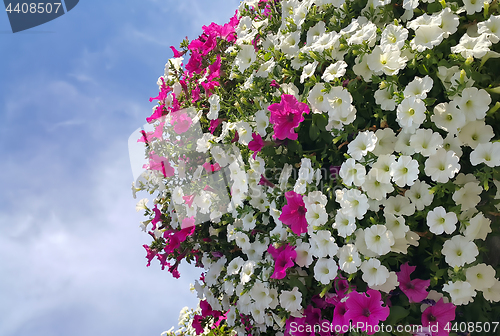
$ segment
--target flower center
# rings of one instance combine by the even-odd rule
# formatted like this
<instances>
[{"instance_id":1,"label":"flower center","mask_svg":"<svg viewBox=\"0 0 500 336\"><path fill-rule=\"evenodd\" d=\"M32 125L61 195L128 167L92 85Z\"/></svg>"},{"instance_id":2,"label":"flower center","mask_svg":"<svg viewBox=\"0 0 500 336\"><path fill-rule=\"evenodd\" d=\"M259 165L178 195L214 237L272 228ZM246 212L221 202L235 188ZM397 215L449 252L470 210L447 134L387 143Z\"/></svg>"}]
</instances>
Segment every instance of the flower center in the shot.
<instances>
[{"instance_id":1,"label":"flower center","mask_svg":"<svg viewBox=\"0 0 500 336\"><path fill-rule=\"evenodd\" d=\"M433 322L437 320L437 319L433 314L429 314L428 317L429 321Z\"/></svg>"},{"instance_id":2,"label":"flower center","mask_svg":"<svg viewBox=\"0 0 500 336\"><path fill-rule=\"evenodd\" d=\"M298 212L301 216L304 215L305 215L306 211L305 206L299 206L297 210Z\"/></svg>"},{"instance_id":3,"label":"flower center","mask_svg":"<svg viewBox=\"0 0 500 336\"><path fill-rule=\"evenodd\" d=\"M366 317L369 317L371 314L370 310L368 308L364 308L363 311L362 315Z\"/></svg>"},{"instance_id":4,"label":"flower center","mask_svg":"<svg viewBox=\"0 0 500 336\"><path fill-rule=\"evenodd\" d=\"M287 122L291 122L290 123L294 121L294 115L293 113L289 113L287 116Z\"/></svg>"}]
</instances>

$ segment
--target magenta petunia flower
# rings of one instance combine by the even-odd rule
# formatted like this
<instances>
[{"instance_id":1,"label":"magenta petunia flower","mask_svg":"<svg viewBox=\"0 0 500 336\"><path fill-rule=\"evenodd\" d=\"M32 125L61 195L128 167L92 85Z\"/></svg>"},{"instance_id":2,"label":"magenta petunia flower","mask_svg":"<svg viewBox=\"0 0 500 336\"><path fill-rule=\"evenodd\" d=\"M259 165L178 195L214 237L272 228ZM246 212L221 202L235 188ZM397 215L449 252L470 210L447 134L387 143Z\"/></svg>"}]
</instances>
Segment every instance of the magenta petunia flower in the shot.
<instances>
[{"instance_id":1,"label":"magenta petunia flower","mask_svg":"<svg viewBox=\"0 0 500 336\"><path fill-rule=\"evenodd\" d=\"M303 233L307 232L307 221L305 215L307 211L305 204L303 200L303 196L293 191L289 191L284 194L287 200L287 205L283 206L282 212L279 218L283 223L291 227L291 229L295 234L299 235Z\"/></svg>"},{"instance_id":2,"label":"magenta petunia flower","mask_svg":"<svg viewBox=\"0 0 500 336\"><path fill-rule=\"evenodd\" d=\"M177 112L172 114L172 119L170 124L174 126L174 130L177 134L181 134L187 131L192 124L192 120L188 115L187 113L181 113Z\"/></svg>"},{"instance_id":3,"label":"magenta petunia flower","mask_svg":"<svg viewBox=\"0 0 500 336\"><path fill-rule=\"evenodd\" d=\"M376 330L375 330L380 321L385 321L389 315L390 311L389 307L385 306L382 306L381 295L379 291L369 289L365 293L351 292L346 302L347 311L343 317L352 321L353 325L358 325L358 323L363 325L363 331L366 331L370 335L374 334Z\"/></svg>"},{"instance_id":4,"label":"magenta petunia flower","mask_svg":"<svg viewBox=\"0 0 500 336\"><path fill-rule=\"evenodd\" d=\"M424 310L422 314L421 320L424 327L433 326L437 325L438 331L437 336L445 336L449 335L449 331L444 330L447 324L455 319L455 312L456 308L454 304L450 303L444 303L442 297L435 305L431 306Z\"/></svg>"},{"instance_id":5,"label":"magenta petunia flower","mask_svg":"<svg viewBox=\"0 0 500 336\"><path fill-rule=\"evenodd\" d=\"M265 143L261 136L257 133L254 132L252 135L253 140L249 142L248 147L250 150L254 151L253 158L254 160L257 152L260 152L265 145Z\"/></svg>"},{"instance_id":6,"label":"magenta petunia flower","mask_svg":"<svg viewBox=\"0 0 500 336\"><path fill-rule=\"evenodd\" d=\"M168 159L169 158L161 157L153 152L151 152L150 155L149 164L149 168L152 170L157 170L161 172L162 172L165 177L170 177L174 175L175 171L173 167L171 165Z\"/></svg>"},{"instance_id":7,"label":"magenta petunia flower","mask_svg":"<svg viewBox=\"0 0 500 336\"><path fill-rule=\"evenodd\" d=\"M271 255L275 261L275 266L274 271L271 278L276 279L283 279L286 275L286 270L294 265L294 261L298 253L295 250L295 246L292 246L287 243L279 248L277 250L272 244L268 247L267 252L271 254Z\"/></svg>"},{"instance_id":8,"label":"magenta petunia flower","mask_svg":"<svg viewBox=\"0 0 500 336\"><path fill-rule=\"evenodd\" d=\"M212 133L210 134L214 134L214 133L217 128L222 122L222 121L219 117L218 119L210 120L210 124L209 131Z\"/></svg>"},{"instance_id":9,"label":"magenta petunia flower","mask_svg":"<svg viewBox=\"0 0 500 336\"><path fill-rule=\"evenodd\" d=\"M340 301L336 303L334 310L333 316L332 325L341 330L346 327L343 326L349 326L349 319L345 316L347 311L347 307L345 302Z\"/></svg>"},{"instance_id":10,"label":"magenta petunia flower","mask_svg":"<svg viewBox=\"0 0 500 336\"><path fill-rule=\"evenodd\" d=\"M411 280L409 275L417 268L414 266L409 266L408 262L404 263L406 264L401 265L401 271L396 273L398 278L399 287L408 298L410 302L420 302L426 298L428 294L427 289L430 284L430 280L415 279Z\"/></svg>"},{"instance_id":11,"label":"magenta petunia flower","mask_svg":"<svg viewBox=\"0 0 500 336\"><path fill-rule=\"evenodd\" d=\"M270 105L267 109L271 112L270 123L273 124L274 132L273 138L282 140L287 139L296 140L299 136L293 131L304 119L303 113L309 114L310 110L307 104L300 102L292 95L283 94L281 97L281 102Z\"/></svg>"}]
</instances>

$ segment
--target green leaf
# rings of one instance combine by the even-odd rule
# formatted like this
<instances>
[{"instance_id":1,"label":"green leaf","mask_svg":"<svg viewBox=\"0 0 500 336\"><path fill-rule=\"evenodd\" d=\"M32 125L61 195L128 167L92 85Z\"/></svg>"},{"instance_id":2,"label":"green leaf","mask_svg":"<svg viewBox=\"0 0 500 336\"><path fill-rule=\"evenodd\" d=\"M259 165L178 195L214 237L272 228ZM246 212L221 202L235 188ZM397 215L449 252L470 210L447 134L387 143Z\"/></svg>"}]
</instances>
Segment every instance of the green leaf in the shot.
<instances>
[{"instance_id":1,"label":"green leaf","mask_svg":"<svg viewBox=\"0 0 500 336\"><path fill-rule=\"evenodd\" d=\"M313 116L313 120L314 122L318 127L321 131L326 131L326 128L325 128L328 124L328 116L325 114L314 114Z\"/></svg>"},{"instance_id":2,"label":"green leaf","mask_svg":"<svg viewBox=\"0 0 500 336\"><path fill-rule=\"evenodd\" d=\"M391 324L393 325L404 318L409 315L409 311L406 309L400 306L393 306L391 307L390 308L390 314L387 320L386 319L386 324Z\"/></svg>"},{"instance_id":3,"label":"green leaf","mask_svg":"<svg viewBox=\"0 0 500 336\"><path fill-rule=\"evenodd\" d=\"M320 131L318 127L313 123L311 125L309 129L309 135L310 139L314 141L319 137L320 133Z\"/></svg>"}]
</instances>

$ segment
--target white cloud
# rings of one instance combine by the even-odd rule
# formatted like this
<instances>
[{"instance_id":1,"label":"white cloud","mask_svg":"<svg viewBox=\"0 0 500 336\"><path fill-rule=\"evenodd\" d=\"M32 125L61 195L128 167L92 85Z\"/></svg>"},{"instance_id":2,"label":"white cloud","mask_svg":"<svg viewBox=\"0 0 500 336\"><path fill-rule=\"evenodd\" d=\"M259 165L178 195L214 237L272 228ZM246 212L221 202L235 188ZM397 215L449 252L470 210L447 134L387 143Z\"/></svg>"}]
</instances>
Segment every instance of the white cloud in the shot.
<instances>
[{"instance_id":1,"label":"white cloud","mask_svg":"<svg viewBox=\"0 0 500 336\"><path fill-rule=\"evenodd\" d=\"M21 71L1 78L7 90L0 93L2 113L0 117L0 186L0 294L0 336L93 335L156 335L176 324L180 308L197 304L196 296L188 291L189 284L199 277L200 270L180 266L181 279L175 279L155 261L147 269L143 245L151 239L138 228L142 215L136 213L130 187L132 176L128 157L127 140L131 132L143 124L152 107L147 98L156 95L156 78L162 74L164 64L172 55L169 45L178 46L185 36L195 38L202 32L201 27L213 21L223 25L233 14L240 1L212 0L208 6L206 1L133 1L122 7L123 1L108 1L100 11L83 2L51 28L72 27L69 31L75 33L75 25L88 24L82 35L72 39L61 31L46 37L23 37L18 43L31 39L37 43L29 50L39 50L39 63L51 68L33 66L26 55L15 55L17 62L8 65ZM66 56L72 59L62 64L52 64ZM65 44L55 44L55 39L62 39Z\"/></svg>"}]
</instances>

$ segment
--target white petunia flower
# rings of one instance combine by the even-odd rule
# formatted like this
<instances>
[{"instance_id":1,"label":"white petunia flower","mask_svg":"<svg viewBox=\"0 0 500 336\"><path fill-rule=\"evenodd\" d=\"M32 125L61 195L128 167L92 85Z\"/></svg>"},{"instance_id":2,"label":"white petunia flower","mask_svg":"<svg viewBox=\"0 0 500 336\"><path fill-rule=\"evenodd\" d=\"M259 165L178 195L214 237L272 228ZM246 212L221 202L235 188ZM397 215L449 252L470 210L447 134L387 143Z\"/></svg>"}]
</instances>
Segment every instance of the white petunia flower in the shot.
<instances>
[{"instance_id":1,"label":"white petunia flower","mask_svg":"<svg viewBox=\"0 0 500 336\"><path fill-rule=\"evenodd\" d=\"M307 33L306 44L308 46L310 46L326 33L326 29L325 22L323 21L319 21L316 25L310 28L309 29Z\"/></svg>"},{"instance_id":2,"label":"white petunia flower","mask_svg":"<svg viewBox=\"0 0 500 336\"><path fill-rule=\"evenodd\" d=\"M204 133L202 137L203 138L201 138L197 140L197 144L196 151L199 152L206 153L212 146L211 142L209 141L213 141L215 137L210 133Z\"/></svg>"},{"instance_id":3,"label":"white petunia flower","mask_svg":"<svg viewBox=\"0 0 500 336\"><path fill-rule=\"evenodd\" d=\"M334 259L330 258L321 258L317 260L317 261L314 267L314 278L318 281L324 285L328 285L338 274L338 267Z\"/></svg>"},{"instance_id":4,"label":"white petunia flower","mask_svg":"<svg viewBox=\"0 0 500 336\"><path fill-rule=\"evenodd\" d=\"M454 13L449 7L445 7L438 15L441 17L441 23L440 27L443 29L444 33L444 38L448 38L448 37L456 32L458 28L459 24L459 16Z\"/></svg>"},{"instance_id":5,"label":"white petunia flower","mask_svg":"<svg viewBox=\"0 0 500 336\"><path fill-rule=\"evenodd\" d=\"M231 275L233 275L238 274L241 268L245 262L241 257L237 257L233 259L232 259L227 266L227 273Z\"/></svg>"},{"instance_id":6,"label":"white petunia flower","mask_svg":"<svg viewBox=\"0 0 500 336\"><path fill-rule=\"evenodd\" d=\"M408 131L409 132L402 131L398 134L395 145L395 151L399 152L404 155L413 155L415 152L413 148L410 144L410 140L412 133L413 135L414 130L410 131L412 132Z\"/></svg>"},{"instance_id":7,"label":"white petunia flower","mask_svg":"<svg viewBox=\"0 0 500 336\"><path fill-rule=\"evenodd\" d=\"M375 102L384 110L389 111L393 111L396 107L396 95L394 95L394 93L389 90L389 87L388 87L384 89L378 89L374 94Z\"/></svg>"},{"instance_id":8,"label":"white petunia flower","mask_svg":"<svg viewBox=\"0 0 500 336\"><path fill-rule=\"evenodd\" d=\"M150 200L146 198L142 198L144 199L139 200L136 205L136 211L139 212L141 210L146 210L148 209L147 206L146 206L149 201Z\"/></svg>"},{"instance_id":9,"label":"white petunia flower","mask_svg":"<svg viewBox=\"0 0 500 336\"><path fill-rule=\"evenodd\" d=\"M407 197L400 195L395 195L397 196L392 196L388 198L383 202L384 207L384 213L388 213L393 214L397 216L410 216L414 214L415 210L415 206L410 201Z\"/></svg>"},{"instance_id":10,"label":"white petunia flower","mask_svg":"<svg viewBox=\"0 0 500 336\"><path fill-rule=\"evenodd\" d=\"M299 47L298 45L300 41L300 36L301 32L302 31L298 30L297 31L283 35L283 37L279 46L279 47L284 54L289 58L295 57L298 53L299 51Z\"/></svg>"},{"instance_id":11,"label":"white petunia flower","mask_svg":"<svg viewBox=\"0 0 500 336\"><path fill-rule=\"evenodd\" d=\"M361 260L359 254L355 245L351 244L347 244L340 248L337 254L339 259L339 266L341 270L349 274L357 272L358 268L361 264Z\"/></svg>"},{"instance_id":12,"label":"white petunia flower","mask_svg":"<svg viewBox=\"0 0 500 336\"><path fill-rule=\"evenodd\" d=\"M235 64L238 68L238 69L242 74L256 59L256 54L255 49L253 45L244 45L240 46L241 49L235 59Z\"/></svg>"},{"instance_id":13,"label":"white petunia flower","mask_svg":"<svg viewBox=\"0 0 500 336\"><path fill-rule=\"evenodd\" d=\"M356 236L355 243L354 241L356 247L361 254L366 257L379 257L380 255L367 248L367 246L365 240L365 232L366 231L361 228L360 228L355 231L355 238Z\"/></svg>"},{"instance_id":14,"label":"white petunia flower","mask_svg":"<svg viewBox=\"0 0 500 336\"><path fill-rule=\"evenodd\" d=\"M391 166L396 163L396 158L394 155L390 155L386 154L387 155L380 155L377 160L373 165L372 170L371 168L370 174L373 174L377 180L383 183L390 183L392 175L391 174Z\"/></svg>"},{"instance_id":15,"label":"white petunia flower","mask_svg":"<svg viewBox=\"0 0 500 336\"><path fill-rule=\"evenodd\" d=\"M413 97L420 99L424 99L427 97L427 93L431 90L433 85L433 81L431 77L426 76L423 78L417 77L412 81L408 84L403 92L404 98Z\"/></svg>"},{"instance_id":16,"label":"white petunia flower","mask_svg":"<svg viewBox=\"0 0 500 336\"><path fill-rule=\"evenodd\" d=\"M357 56L355 60L355 64L352 69L357 76L361 76L365 82L371 82L371 78L373 74L373 72L368 65L367 61L367 57L363 57Z\"/></svg>"},{"instance_id":17,"label":"white petunia flower","mask_svg":"<svg viewBox=\"0 0 500 336\"><path fill-rule=\"evenodd\" d=\"M419 153L426 157L436 153L437 149L441 147L443 143L443 139L439 133L434 132L430 129L419 129L410 137L410 144L415 150L415 152Z\"/></svg>"},{"instance_id":18,"label":"white petunia flower","mask_svg":"<svg viewBox=\"0 0 500 336\"><path fill-rule=\"evenodd\" d=\"M314 75L314 73L318 64L317 60L312 63L310 63L303 68L303 71L300 77L300 83L303 83L305 79L306 79Z\"/></svg>"},{"instance_id":19,"label":"white petunia flower","mask_svg":"<svg viewBox=\"0 0 500 336\"><path fill-rule=\"evenodd\" d=\"M358 163L354 159L350 158L343 162L340 169L339 174L343 181L344 185L350 186L353 184L359 187L365 182L366 171L364 166Z\"/></svg>"},{"instance_id":20,"label":"white petunia flower","mask_svg":"<svg viewBox=\"0 0 500 336\"><path fill-rule=\"evenodd\" d=\"M407 196L415 206L417 210L422 211L425 207L430 205L433 201L434 195L430 190L430 186L426 183L422 181L417 180L411 187L410 189L406 191L405 196Z\"/></svg>"},{"instance_id":21,"label":"white petunia flower","mask_svg":"<svg viewBox=\"0 0 500 336\"><path fill-rule=\"evenodd\" d=\"M460 131L458 135L458 139L464 144L474 149L481 143L485 143L489 142L494 135L493 128L489 125L485 124L484 120L476 120L467 123Z\"/></svg>"},{"instance_id":22,"label":"white petunia flower","mask_svg":"<svg viewBox=\"0 0 500 336\"><path fill-rule=\"evenodd\" d=\"M340 78L340 77L344 76L345 72L346 72L347 64L345 61L339 61L337 62L332 64L327 67L324 72L321 78L326 82L328 82L332 81L336 78Z\"/></svg>"},{"instance_id":23,"label":"white petunia flower","mask_svg":"<svg viewBox=\"0 0 500 336\"><path fill-rule=\"evenodd\" d=\"M393 290L398 286L399 286L399 283L396 272L391 271L390 273L389 271L389 276L384 284L376 286L370 286L370 288L375 290L382 291L386 293L390 293Z\"/></svg>"},{"instance_id":24,"label":"white petunia flower","mask_svg":"<svg viewBox=\"0 0 500 336\"><path fill-rule=\"evenodd\" d=\"M453 233L456 229L456 224L458 221L456 214L453 212L449 212L447 213L445 209L441 206L439 206L430 211L427 215L426 222L429 227L429 231L437 235L439 235L445 232L449 234Z\"/></svg>"},{"instance_id":25,"label":"white petunia flower","mask_svg":"<svg viewBox=\"0 0 500 336\"><path fill-rule=\"evenodd\" d=\"M385 255L391 251L391 246L395 244L394 237L392 232L388 230L386 226L382 225L374 225L370 227L365 229L365 242L368 249L380 255Z\"/></svg>"},{"instance_id":26,"label":"white petunia flower","mask_svg":"<svg viewBox=\"0 0 500 336\"><path fill-rule=\"evenodd\" d=\"M386 282L390 275L389 271L385 266L381 264L379 260L375 258L372 258L366 261L363 261L360 268L363 273L362 278L370 287L373 286L382 285Z\"/></svg>"},{"instance_id":27,"label":"white petunia flower","mask_svg":"<svg viewBox=\"0 0 500 336\"><path fill-rule=\"evenodd\" d=\"M410 231L409 230L409 226L405 225L405 221L404 217L400 216L396 216L392 214L386 213L384 215L386 221L385 226L392 232L395 239L399 239L407 237L406 236L406 232Z\"/></svg>"},{"instance_id":28,"label":"white petunia flower","mask_svg":"<svg viewBox=\"0 0 500 336\"><path fill-rule=\"evenodd\" d=\"M274 69L275 63L273 58L270 59L261 65L257 72L255 74L256 77L260 77L267 78L270 72Z\"/></svg>"},{"instance_id":29,"label":"white petunia flower","mask_svg":"<svg viewBox=\"0 0 500 336\"><path fill-rule=\"evenodd\" d=\"M266 112L265 110L259 110L255 115L256 128L258 133L263 137L267 134L266 130L269 124L269 117Z\"/></svg>"},{"instance_id":30,"label":"white petunia flower","mask_svg":"<svg viewBox=\"0 0 500 336\"><path fill-rule=\"evenodd\" d=\"M447 151L451 151L455 153L459 158L461 157L463 153L461 147L462 143L460 141L456 136L452 134L448 134L448 135L443 141L443 148Z\"/></svg>"},{"instance_id":31,"label":"white petunia flower","mask_svg":"<svg viewBox=\"0 0 500 336\"><path fill-rule=\"evenodd\" d=\"M500 165L500 142L488 142L486 143L482 143L478 144L476 148L472 152L470 155L470 160L471 164L475 166L481 163L485 163L488 167L495 167Z\"/></svg>"},{"instance_id":32,"label":"white petunia flower","mask_svg":"<svg viewBox=\"0 0 500 336\"><path fill-rule=\"evenodd\" d=\"M467 238L471 240L479 239L486 240L487 235L492 232L491 226L491 220L485 217L483 213L479 213L469 220L469 224L466 228L463 234Z\"/></svg>"},{"instance_id":33,"label":"white petunia flower","mask_svg":"<svg viewBox=\"0 0 500 336\"><path fill-rule=\"evenodd\" d=\"M487 54L490 50L491 42L488 38L488 34L483 34L477 37L472 37L465 33L460 39L459 44L451 48L451 53L461 54L465 58L472 57L477 58L481 58Z\"/></svg>"},{"instance_id":34,"label":"white petunia flower","mask_svg":"<svg viewBox=\"0 0 500 336\"><path fill-rule=\"evenodd\" d=\"M356 160L360 161L364 155L371 151L375 148L377 140L376 136L373 132L369 131L365 131L359 133L355 139L349 143L347 153Z\"/></svg>"},{"instance_id":35,"label":"white petunia flower","mask_svg":"<svg viewBox=\"0 0 500 336\"><path fill-rule=\"evenodd\" d=\"M425 115L426 109L425 105L423 101L414 97L410 97L404 99L397 107L397 116L396 120L403 129L404 131L412 133L422 124L425 119Z\"/></svg>"},{"instance_id":36,"label":"white petunia flower","mask_svg":"<svg viewBox=\"0 0 500 336\"><path fill-rule=\"evenodd\" d=\"M328 216L326 210L324 206L320 204L311 204L307 206L306 207L307 211L305 216L308 223L312 228L321 226L321 225L325 224L328 220Z\"/></svg>"},{"instance_id":37,"label":"white petunia flower","mask_svg":"<svg viewBox=\"0 0 500 336\"><path fill-rule=\"evenodd\" d=\"M297 252L297 256L295 260L295 262L298 266L303 267L308 267L313 261L313 256L311 252L310 251L311 245L307 243L303 242L297 244L297 246L295 250Z\"/></svg>"},{"instance_id":38,"label":"white petunia flower","mask_svg":"<svg viewBox=\"0 0 500 336\"><path fill-rule=\"evenodd\" d=\"M367 59L367 64L370 70L377 74L381 75L382 73L389 76L396 75L406 66L407 57L401 57L401 50L397 46L388 44L389 45L377 46L373 49L371 54L368 54L363 57Z\"/></svg>"},{"instance_id":39,"label":"white petunia flower","mask_svg":"<svg viewBox=\"0 0 500 336\"><path fill-rule=\"evenodd\" d=\"M402 155L397 161L392 163L390 167L390 174L393 180L398 186L403 187L407 185L411 186L418 177L419 169L419 165L417 161L408 156Z\"/></svg>"},{"instance_id":40,"label":"white petunia flower","mask_svg":"<svg viewBox=\"0 0 500 336\"><path fill-rule=\"evenodd\" d=\"M478 89L473 87L463 89L461 97L456 97L453 101L464 114L468 122L473 121L484 118L491 102L491 98L489 94L483 89Z\"/></svg>"},{"instance_id":41,"label":"white petunia flower","mask_svg":"<svg viewBox=\"0 0 500 336\"><path fill-rule=\"evenodd\" d=\"M497 279L495 279L494 285L489 288L483 290L483 294L484 298L490 302L499 302L500 300L500 281Z\"/></svg>"},{"instance_id":42,"label":"white petunia flower","mask_svg":"<svg viewBox=\"0 0 500 336\"><path fill-rule=\"evenodd\" d=\"M306 208L310 205L315 204L326 206L328 201L326 195L325 195L320 191L316 190L311 192L306 196L303 198Z\"/></svg>"},{"instance_id":43,"label":"white petunia flower","mask_svg":"<svg viewBox=\"0 0 500 336\"><path fill-rule=\"evenodd\" d=\"M451 297L453 304L458 305L465 305L473 301L473 297L475 297L476 293L469 282L459 281L454 282L450 281L447 284L443 285L443 290L449 293Z\"/></svg>"},{"instance_id":44,"label":"white petunia flower","mask_svg":"<svg viewBox=\"0 0 500 336\"><path fill-rule=\"evenodd\" d=\"M361 193L361 191L356 189L348 189L350 190L343 189L342 191L338 190L336 192L336 198L337 202L341 205L343 213L347 215L355 217L359 219L363 219L364 215L367 211L369 206L368 203L367 196ZM341 199L339 199L339 193L343 193Z\"/></svg>"},{"instance_id":45,"label":"white petunia flower","mask_svg":"<svg viewBox=\"0 0 500 336\"><path fill-rule=\"evenodd\" d=\"M292 312L297 312L302 309L301 303L302 299L302 294L299 290L298 287L294 287L291 291L282 291L280 295L279 296L279 300L281 307L282 307L288 311L294 313Z\"/></svg>"},{"instance_id":46,"label":"white petunia flower","mask_svg":"<svg viewBox=\"0 0 500 336\"><path fill-rule=\"evenodd\" d=\"M434 113L431 117L431 121L435 123L437 127L446 131L452 134L456 134L466 124L466 120L465 115L463 111L457 108L456 104L440 103L434 107Z\"/></svg>"},{"instance_id":47,"label":"white petunia flower","mask_svg":"<svg viewBox=\"0 0 500 336\"><path fill-rule=\"evenodd\" d=\"M493 286L495 283L495 275L496 271L491 265L487 265L483 263L476 265L471 267L466 270L466 279L471 285L474 290L478 290L482 291Z\"/></svg>"},{"instance_id":48,"label":"white petunia flower","mask_svg":"<svg viewBox=\"0 0 500 336\"><path fill-rule=\"evenodd\" d=\"M415 50L419 52L423 52L427 49L431 49L435 46L439 45L442 41L444 37L445 33L441 26L441 17L432 17L432 21L428 24L421 25L416 29L415 34L415 38L410 41L410 44L413 50Z\"/></svg>"},{"instance_id":49,"label":"white petunia flower","mask_svg":"<svg viewBox=\"0 0 500 336\"><path fill-rule=\"evenodd\" d=\"M498 43L500 40L500 16L491 16L488 20L481 22L480 21L477 25L478 30L478 34L482 34L480 35L486 34L491 42L494 43Z\"/></svg>"},{"instance_id":50,"label":"white petunia flower","mask_svg":"<svg viewBox=\"0 0 500 336\"><path fill-rule=\"evenodd\" d=\"M454 152L450 151L440 148L436 153L427 158L425 165L424 171L426 175L430 177L433 181L442 183L446 183L450 178L453 178L460 169L459 158Z\"/></svg>"},{"instance_id":51,"label":"white petunia flower","mask_svg":"<svg viewBox=\"0 0 500 336\"><path fill-rule=\"evenodd\" d=\"M327 230L321 230L315 233L311 233L309 242L311 245L311 254L319 258L327 257L328 256L332 257L336 254L338 250L338 246L335 242L335 238L331 236L331 232Z\"/></svg>"},{"instance_id":52,"label":"white petunia flower","mask_svg":"<svg viewBox=\"0 0 500 336\"><path fill-rule=\"evenodd\" d=\"M372 199L381 201L379 200L385 199L386 195L394 190L393 184L389 182L385 183L379 180L380 177L379 170L372 169L367 175L366 179L362 186L363 191Z\"/></svg>"},{"instance_id":53,"label":"white petunia flower","mask_svg":"<svg viewBox=\"0 0 500 336\"><path fill-rule=\"evenodd\" d=\"M477 12L481 12L482 11L485 4L489 4L491 0L478 1L476 0L463 0L467 14L468 15L472 15Z\"/></svg>"},{"instance_id":54,"label":"white petunia flower","mask_svg":"<svg viewBox=\"0 0 500 336\"><path fill-rule=\"evenodd\" d=\"M208 101L210 105L210 109L208 115L207 113L207 118L214 120L218 118L218 114L220 109L220 97L216 94L212 94L208 99Z\"/></svg>"},{"instance_id":55,"label":"white petunia flower","mask_svg":"<svg viewBox=\"0 0 500 336\"><path fill-rule=\"evenodd\" d=\"M380 45L393 45L400 49L404 46L404 42L405 42L408 36L408 30L400 25L397 26L393 24L388 24L384 29L381 36Z\"/></svg>"},{"instance_id":56,"label":"white petunia flower","mask_svg":"<svg viewBox=\"0 0 500 336\"><path fill-rule=\"evenodd\" d=\"M462 267L467 263L471 263L475 261L478 254L478 249L476 245L466 237L460 235L456 235L451 238L444 243L441 253L445 256L445 261L452 267Z\"/></svg>"},{"instance_id":57,"label":"white petunia flower","mask_svg":"<svg viewBox=\"0 0 500 336\"><path fill-rule=\"evenodd\" d=\"M240 273L240 280L241 284L244 284L250 281L254 273L254 269L256 265L256 261L250 260L244 263L241 268Z\"/></svg>"},{"instance_id":58,"label":"white petunia flower","mask_svg":"<svg viewBox=\"0 0 500 336\"><path fill-rule=\"evenodd\" d=\"M335 216L335 221L333 224L333 228L337 229L338 233L338 235L344 238L345 238L351 235L356 230L356 226L355 217L353 216L347 215L341 211L337 211L336 218Z\"/></svg>"},{"instance_id":59,"label":"white petunia flower","mask_svg":"<svg viewBox=\"0 0 500 336\"><path fill-rule=\"evenodd\" d=\"M396 136L394 132L391 128L385 128L383 129L378 129L375 133L377 139L376 148L371 152L377 156L388 154L392 154L394 152L394 148L396 140Z\"/></svg>"},{"instance_id":60,"label":"white petunia flower","mask_svg":"<svg viewBox=\"0 0 500 336\"><path fill-rule=\"evenodd\" d=\"M235 236L235 242L240 248L244 249L248 249L251 247L249 238L245 233L241 232L237 232L233 235Z\"/></svg>"},{"instance_id":61,"label":"white petunia flower","mask_svg":"<svg viewBox=\"0 0 500 336\"><path fill-rule=\"evenodd\" d=\"M461 205L461 210L464 211L475 207L481 200L480 194L481 194L484 188L480 187L478 182L467 182L463 187L453 193L452 199L457 203L455 204Z\"/></svg>"},{"instance_id":62,"label":"white petunia flower","mask_svg":"<svg viewBox=\"0 0 500 336\"><path fill-rule=\"evenodd\" d=\"M317 113L328 112L330 108L329 102L325 92L324 93L325 87L323 83L316 83L313 88L309 92L308 97L308 101L311 107L313 113Z\"/></svg>"}]
</instances>

